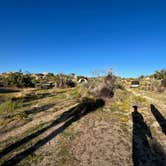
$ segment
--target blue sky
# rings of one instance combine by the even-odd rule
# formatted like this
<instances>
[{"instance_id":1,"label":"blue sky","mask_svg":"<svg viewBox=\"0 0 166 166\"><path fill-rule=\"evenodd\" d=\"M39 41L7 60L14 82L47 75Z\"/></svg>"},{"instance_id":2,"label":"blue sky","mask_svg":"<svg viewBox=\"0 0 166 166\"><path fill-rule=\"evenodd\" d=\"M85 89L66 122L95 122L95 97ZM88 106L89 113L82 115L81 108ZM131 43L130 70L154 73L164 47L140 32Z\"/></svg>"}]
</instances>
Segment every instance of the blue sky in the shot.
<instances>
[{"instance_id":1,"label":"blue sky","mask_svg":"<svg viewBox=\"0 0 166 166\"><path fill-rule=\"evenodd\" d=\"M159 69L166 68L166 12L165 8L166 4L166 0L6 0L0 2L0 72L9 71L27 70L31 72L42 72L47 71L56 73L59 72L69 73L73 72L77 74L90 75L92 71L108 70L111 66L116 74L127 77L134 77L143 74L149 74Z\"/></svg>"}]
</instances>

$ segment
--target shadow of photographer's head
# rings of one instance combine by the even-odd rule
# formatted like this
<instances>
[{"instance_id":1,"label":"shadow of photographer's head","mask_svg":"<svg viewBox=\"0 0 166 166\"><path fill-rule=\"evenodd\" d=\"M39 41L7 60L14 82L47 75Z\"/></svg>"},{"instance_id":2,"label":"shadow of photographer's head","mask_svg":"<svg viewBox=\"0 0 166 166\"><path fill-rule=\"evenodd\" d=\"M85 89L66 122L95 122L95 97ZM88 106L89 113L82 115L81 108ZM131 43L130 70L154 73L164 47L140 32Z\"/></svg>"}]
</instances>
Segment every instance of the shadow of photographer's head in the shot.
<instances>
[{"instance_id":1,"label":"shadow of photographer's head","mask_svg":"<svg viewBox=\"0 0 166 166\"><path fill-rule=\"evenodd\" d=\"M138 112L138 106L135 105L133 106L134 112Z\"/></svg>"}]
</instances>

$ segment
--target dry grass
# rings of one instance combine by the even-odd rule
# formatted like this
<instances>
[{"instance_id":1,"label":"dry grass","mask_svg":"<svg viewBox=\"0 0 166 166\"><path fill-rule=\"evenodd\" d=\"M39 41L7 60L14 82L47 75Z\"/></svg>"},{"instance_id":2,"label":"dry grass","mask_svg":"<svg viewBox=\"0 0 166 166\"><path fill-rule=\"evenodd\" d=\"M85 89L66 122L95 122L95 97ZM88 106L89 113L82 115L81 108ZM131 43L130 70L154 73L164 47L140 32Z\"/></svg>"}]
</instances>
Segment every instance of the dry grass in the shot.
<instances>
[{"instance_id":1,"label":"dry grass","mask_svg":"<svg viewBox=\"0 0 166 166\"><path fill-rule=\"evenodd\" d=\"M123 165L129 166L133 165L132 156L132 141L133 123L132 119L133 105L138 105L138 111L141 113L152 132L153 137L158 140L163 148L166 148L164 141L164 136L150 110L148 100L139 95L140 96L135 95L131 92L124 89L117 89L113 98L109 99L106 99L105 106L97 108L95 111L90 112L84 116L80 117L78 113L76 115L72 115L71 111L80 108L80 115L87 107L85 97L88 97L88 102L95 102L94 98L85 86L77 86L79 87L65 89L41 90L32 90L24 91L12 94L3 94L5 97L5 103L0 105L0 117L1 123L0 134L0 152L4 152L3 156L0 160L0 164L8 162L12 158L21 154L28 149L34 150L35 151L21 160L18 165L26 166L33 165L37 165L41 166L46 165L61 165L65 166L84 165L93 165L97 166L104 165L117 165L120 163ZM156 94L156 99L164 101L162 96ZM82 102L86 105L84 106L79 107ZM38 147L40 144L40 148L34 149L31 147ZM7 147L11 147L7 150L3 150ZM43 139L45 142L43 145Z\"/></svg>"}]
</instances>

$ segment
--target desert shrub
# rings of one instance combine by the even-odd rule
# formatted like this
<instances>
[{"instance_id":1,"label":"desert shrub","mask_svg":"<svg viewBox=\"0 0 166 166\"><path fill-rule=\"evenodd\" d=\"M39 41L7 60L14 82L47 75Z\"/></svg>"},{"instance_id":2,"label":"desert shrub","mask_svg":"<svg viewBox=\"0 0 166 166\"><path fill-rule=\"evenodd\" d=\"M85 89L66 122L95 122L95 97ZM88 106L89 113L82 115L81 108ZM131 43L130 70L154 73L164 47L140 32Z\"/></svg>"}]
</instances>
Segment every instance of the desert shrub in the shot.
<instances>
[{"instance_id":1,"label":"desert shrub","mask_svg":"<svg viewBox=\"0 0 166 166\"><path fill-rule=\"evenodd\" d=\"M20 72L16 72L18 73L11 73L5 78L4 79L4 86L15 87L22 87L23 85L23 74Z\"/></svg>"},{"instance_id":2,"label":"desert shrub","mask_svg":"<svg viewBox=\"0 0 166 166\"><path fill-rule=\"evenodd\" d=\"M114 96L115 82L116 78L112 73L112 69L106 77L105 77L104 81L104 85L101 89L99 93L100 96L101 94L101 97L113 97Z\"/></svg>"},{"instance_id":3,"label":"desert shrub","mask_svg":"<svg viewBox=\"0 0 166 166\"><path fill-rule=\"evenodd\" d=\"M161 86L159 87L158 87L157 91L161 93L165 91L165 88Z\"/></svg>"},{"instance_id":4,"label":"desert shrub","mask_svg":"<svg viewBox=\"0 0 166 166\"><path fill-rule=\"evenodd\" d=\"M161 82L157 80L153 80L151 84L151 91L162 92L161 83Z\"/></svg>"},{"instance_id":5,"label":"desert shrub","mask_svg":"<svg viewBox=\"0 0 166 166\"><path fill-rule=\"evenodd\" d=\"M73 81L72 80L71 78L73 77L70 75L61 74L57 74L55 77L55 87L58 88L62 88L75 87L76 85L77 84Z\"/></svg>"},{"instance_id":6,"label":"desert shrub","mask_svg":"<svg viewBox=\"0 0 166 166\"><path fill-rule=\"evenodd\" d=\"M163 79L161 82L161 86L165 88L166 88L166 79Z\"/></svg>"},{"instance_id":7,"label":"desert shrub","mask_svg":"<svg viewBox=\"0 0 166 166\"><path fill-rule=\"evenodd\" d=\"M124 90L125 88L123 81L119 78L116 78L115 82L114 85L115 83L115 88L118 89Z\"/></svg>"},{"instance_id":8,"label":"desert shrub","mask_svg":"<svg viewBox=\"0 0 166 166\"><path fill-rule=\"evenodd\" d=\"M66 75L62 74L57 74L55 77L55 87L58 88L65 88L66 87L66 83L67 79Z\"/></svg>"},{"instance_id":9,"label":"desert shrub","mask_svg":"<svg viewBox=\"0 0 166 166\"><path fill-rule=\"evenodd\" d=\"M158 82L157 91L157 92L161 92L160 93L165 91L166 89L166 79L163 79L159 84Z\"/></svg>"},{"instance_id":10,"label":"desert shrub","mask_svg":"<svg viewBox=\"0 0 166 166\"><path fill-rule=\"evenodd\" d=\"M99 90L98 96L103 97L113 97L114 96L114 92L113 89L108 88L110 87L104 86L103 86L100 91Z\"/></svg>"},{"instance_id":11,"label":"desert shrub","mask_svg":"<svg viewBox=\"0 0 166 166\"><path fill-rule=\"evenodd\" d=\"M103 82L95 87L93 91L94 95L98 97L105 98L109 98L114 96L114 92L115 86L116 77L112 74L112 70L111 70L108 75L104 78Z\"/></svg>"},{"instance_id":12,"label":"desert shrub","mask_svg":"<svg viewBox=\"0 0 166 166\"><path fill-rule=\"evenodd\" d=\"M35 80L28 74L24 75L23 76L23 86L26 87L35 87Z\"/></svg>"},{"instance_id":13,"label":"desert shrub","mask_svg":"<svg viewBox=\"0 0 166 166\"><path fill-rule=\"evenodd\" d=\"M164 70L156 71L155 74L151 75L156 79L166 79L166 69L162 69Z\"/></svg>"},{"instance_id":14,"label":"desert shrub","mask_svg":"<svg viewBox=\"0 0 166 166\"><path fill-rule=\"evenodd\" d=\"M25 74L25 75L21 72L14 72L16 73L11 73L6 77L3 78L3 86L8 87L16 87L20 88L27 87L34 87L34 85L33 78L29 75L31 74Z\"/></svg>"},{"instance_id":15,"label":"desert shrub","mask_svg":"<svg viewBox=\"0 0 166 166\"><path fill-rule=\"evenodd\" d=\"M104 77L98 78L99 77L95 78L89 78L87 83L82 85L84 86L84 87L90 90L94 89L99 85L103 83L104 79Z\"/></svg>"},{"instance_id":16,"label":"desert shrub","mask_svg":"<svg viewBox=\"0 0 166 166\"><path fill-rule=\"evenodd\" d=\"M161 92L162 92L166 89L162 86L162 82L159 80L153 79L149 82L148 83L144 83L141 87L142 90L148 91Z\"/></svg>"},{"instance_id":17,"label":"desert shrub","mask_svg":"<svg viewBox=\"0 0 166 166\"><path fill-rule=\"evenodd\" d=\"M0 77L0 87L3 87L4 85L4 79L1 75Z\"/></svg>"},{"instance_id":18,"label":"desert shrub","mask_svg":"<svg viewBox=\"0 0 166 166\"><path fill-rule=\"evenodd\" d=\"M71 80L67 80L66 83L67 86L70 87L75 87L76 85L76 83Z\"/></svg>"}]
</instances>

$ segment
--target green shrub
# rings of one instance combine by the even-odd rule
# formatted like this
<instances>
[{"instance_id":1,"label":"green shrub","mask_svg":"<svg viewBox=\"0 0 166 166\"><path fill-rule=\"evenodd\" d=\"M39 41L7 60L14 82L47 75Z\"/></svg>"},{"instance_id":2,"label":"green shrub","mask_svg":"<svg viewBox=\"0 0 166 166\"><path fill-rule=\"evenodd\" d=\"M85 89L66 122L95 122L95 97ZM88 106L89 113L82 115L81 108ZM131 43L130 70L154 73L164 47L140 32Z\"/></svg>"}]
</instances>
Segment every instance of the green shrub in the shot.
<instances>
[{"instance_id":1,"label":"green shrub","mask_svg":"<svg viewBox=\"0 0 166 166\"><path fill-rule=\"evenodd\" d=\"M166 79L166 69L162 69L164 70L156 71L155 74L151 75L156 79Z\"/></svg>"},{"instance_id":2,"label":"green shrub","mask_svg":"<svg viewBox=\"0 0 166 166\"><path fill-rule=\"evenodd\" d=\"M24 74L21 72L17 72L13 73L9 73L6 78L5 76L2 80L1 78L1 85L3 82L3 86L6 87L16 87L20 88L27 87L34 87L34 80L31 76L30 74Z\"/></svg>"},{"instance_id":3,"label":"green shrub","mask_svg":"<svg viewBox=\"0 0 166 166\"><path fill-rule=\"evenodd\" d=\"M55 87L58 88L62 88L75 87L76 85L77 84L73 81L72 80L72 76L70 75L61 74L57 74L55 77Z\"/></svg>"},{"instance_id":4,"label":"green shrub","mask_svg":"<svg viewBox=\"0 0 166 166\"><path fill-rule=\"evenodd\" d=\"M0 114L4 114L5 115L6 114L8 116L12 114L13 114L14 111L16 107L16 103L11 101L8 101L6 102L2 104L1 103L0 110Z\"/></svg>"}]
</instances>

